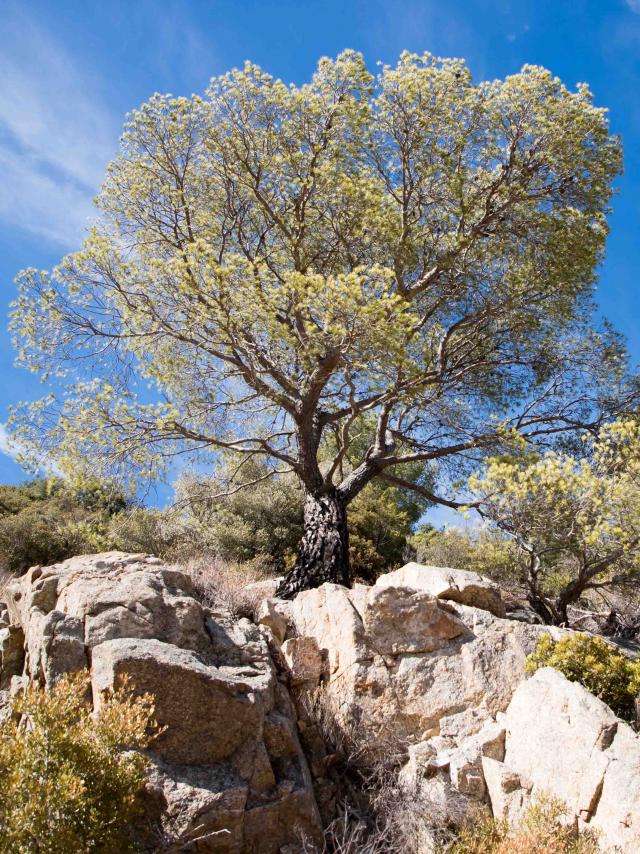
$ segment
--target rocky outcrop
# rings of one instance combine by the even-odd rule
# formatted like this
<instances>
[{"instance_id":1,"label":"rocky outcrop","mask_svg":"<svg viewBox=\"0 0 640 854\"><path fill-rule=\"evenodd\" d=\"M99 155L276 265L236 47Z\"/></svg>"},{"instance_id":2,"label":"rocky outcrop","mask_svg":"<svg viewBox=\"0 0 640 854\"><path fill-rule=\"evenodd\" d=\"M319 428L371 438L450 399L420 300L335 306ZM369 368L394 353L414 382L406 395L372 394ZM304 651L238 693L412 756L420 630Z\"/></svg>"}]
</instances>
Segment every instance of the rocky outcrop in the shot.
<instances>
[{"instance_id":1,"label":"rocky outcrop","mask_svg":"<svg viewBox=\"0 0 640 854\"><path fill-rule=\"evenodd\" d=\"M632 853L640 850L640 738L602 702L554 670L545 669L526 680L523 665L543 632L551 632L558 640L566 631L502 618L493 593L482 608L451 602L450 593L461 598L483 588L483 579L464 572L446 590L442 581L449 570L434 579L414 564L380 579L374 587L356 586L351 590L331 584L299 594L293 602L266 601L260 612L275 645L308 650L306 657L285 655L293 686L302 691L321 682L335 713L373 746L376 742L395 752L403 744L406 757L399 779L408 799L428 805L445 822L456 824L484 812L516 824L540 794L555 796L567 804L567 818L597 830L604 850ZM431 851L431 841L425 837L424 852ZM314 681L310 658L318 675Z\"/></svg>"},{"instance_id":2,"label":"rocky outcrop","mask_svg":"<svg viewBox=\"0 0 640 854\"><path fill-rule=\"evenodd\" d=\"M157 721L164 730L150 749L151 771L145 798L149 835L140 839L152 851L163 837L184 851L274 854L287 845L297 845L301 834L310 839L319 838L320 824L308 768L300 746L289 696L278 680L263 631L246 619L234 619L229 613L204 607L195 597L189 577L148 556L111 553L72 559L48 568L35 568L9 586L7 598L10 625L0 629L1 679L16 691L25 679L49 685L63 674L87 669L95 708L99 708L104 690L114 687L126 676L134 691L154 694Z\"/></svg>"},{"instance_id":3,"label":"rocky outcrop","mask_svg":"<svg viewBox=\"0 0 640 854\"><path fill-rule=\"evenodd\" d=\"M381 583L371 587L356 584L352 590L331 584L299 594L292 603L265 602L261 612L266 625L277 625L278 637L286 636L281 623L288 620L288 634L313 638L324 661L322 677L327 692L337 698L344 715L368 728L383 726L388 735L414 743L439 735L444 738L469 736L479 731L484 723L506 709L518 684L524 677L524 661L546 628L496 617L486 610L448 602L420 589Z\"/></svg>"},{"instance_id":4,"label":"rocky outcrop","mask_svg":"<svg viewBox=\"0 0 640 854\"><path fill-rule=\"evenodd\" d=\"M0 706L27 681L50 685L63 674L86 670L94 708L99 708L105 692L127 678L134 690L154 694L158 723L164 728L149 750L150 770L144 797L146 816L138 838L146 849L265 854L298 854L301 837L318 841L323 823L334 818L338 791L319 723L309 712L312 703L324 697L338 726L341 722L370 750L402 757L398 783L405 799L450 826L483 813L516 823L541 793L550 794L566 803L567 819L598 831L603 848L629 854L640 850L640 737L589 692L547 668L526 680L523 663L544 631L560 637L564 631L504 618L504 597L491 583L472 573L410 565L380 579L374 587L325 584L286 602L268 596L273 589L262 583L256 601L258 626L225 610L205 607L195 596L189 577L149 556L111 553L73 559L48 568L34 568L8 587L6 609L0 608ZM433 840L428 826L420 824L421 851L430 853Z\"/></svg>"},{"instance_id":5,"label":"rocky outcrop","mask_svg":"<svg viewBox=\"0 0 640 854\"><path fill-rule=\"evenodd\" d=\"M640 851L640 736L614 714L611 709L578 684L570 682L560 673L550 668L544 668L518 687L504 717L503 724L506 737L503 757L483 758L483 767L493 814L514 822L542 792L556 797L566 804L569 818L596 830L602 849L618 848L626 853Z\"/></svg>"},{"instance_id":6,"label":"rocky outcrop","mask_svg":"<svg viewBox=\"0 0 640 854\"><path fill-rule=\"evenodd\" d=\"M437 598L486 610L498 617L505 617L506 609L501 591L491 580L473 572L457 569L424 565L412 562L395 571L384 574L377 579L376 586L408 587L426 592Z\"/></svg>"}]
</instances>

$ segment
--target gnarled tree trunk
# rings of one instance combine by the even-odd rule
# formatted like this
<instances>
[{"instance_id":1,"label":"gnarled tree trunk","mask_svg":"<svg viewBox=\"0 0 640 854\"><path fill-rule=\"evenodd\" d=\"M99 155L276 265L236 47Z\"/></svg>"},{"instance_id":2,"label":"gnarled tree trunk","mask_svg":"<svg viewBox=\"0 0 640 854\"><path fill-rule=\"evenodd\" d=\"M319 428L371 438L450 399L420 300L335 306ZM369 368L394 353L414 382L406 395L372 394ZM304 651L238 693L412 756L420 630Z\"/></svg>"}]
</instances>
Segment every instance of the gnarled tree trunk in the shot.
<instances>
[{"instance_id":1,"label":"gnarled tree trunk","mask_svg":"<svg viewBox=\"0 0 640 854\"><path fill-rule=\"evenodd\" d=\"M317 587L327 581L350 587L348 530L347 523L346 500L337 490L314 494L307 491L304 502L304 533L300 544L298 557L295 566L282 582L276 595L282 598L293 598L299 591Z\"/></svg>"}]
</instances>

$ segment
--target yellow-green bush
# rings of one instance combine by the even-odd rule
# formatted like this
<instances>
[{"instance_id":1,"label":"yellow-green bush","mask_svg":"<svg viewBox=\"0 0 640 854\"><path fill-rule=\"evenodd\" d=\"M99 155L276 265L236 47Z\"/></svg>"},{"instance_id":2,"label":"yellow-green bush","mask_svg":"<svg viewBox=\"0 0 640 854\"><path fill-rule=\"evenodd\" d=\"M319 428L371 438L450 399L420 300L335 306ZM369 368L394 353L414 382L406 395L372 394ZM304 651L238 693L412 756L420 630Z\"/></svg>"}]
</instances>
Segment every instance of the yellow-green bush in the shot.
<instances>
[{"instance_id":1,"label":"yellow-green bush","mask_svg":"<svg viewBox=\"0 0 640 854\"><path fill-rule=\"evenodd\" d=\"M505 823L490 819L463 830L455 842L444 849L445 854L596 854L599 850L595 838L589 833L577 835L572 827L562 822L564 808L563 804L555 799L541 798L529 811L519 826L511 831Z\"/></svg>"},{"instance_id":2,"label":"yellow-green bush","mask_svg":"<svg viewBox=\"0 0 640 854\"><path fill-rule=\"evenodd\" d=\"M608 705L620 717L627 720L634 720L634 700L640 692L640 661L634 661L616 651L614 647L601 638L582 633L576 633L556 642L547 633L541 637L534 652L528 657L525 668L529 674L542 667L548 666L557 669L570 680L581 684Z\"/></svg>"},{"instance_id":3,"label":"yellow-green bush","mask_svg":"<svg viewBox=\"0 0 640 854\"><path fill-rule=\"evenodd\" d=\"M94 716L86 700L87 688L85 678L64 678L48 692L32 687L13 701L14 718L0 725L0 853L5 854L30 854L36 852L75 854L98 851L110 854L135 850L130 839L130 827L141 809L138 794L145 779L146 759L134 749L146 748L153 734L153 701L148 695L134 698L123 688L105 697L99 713Z\"/></svg>"}]
</instances>

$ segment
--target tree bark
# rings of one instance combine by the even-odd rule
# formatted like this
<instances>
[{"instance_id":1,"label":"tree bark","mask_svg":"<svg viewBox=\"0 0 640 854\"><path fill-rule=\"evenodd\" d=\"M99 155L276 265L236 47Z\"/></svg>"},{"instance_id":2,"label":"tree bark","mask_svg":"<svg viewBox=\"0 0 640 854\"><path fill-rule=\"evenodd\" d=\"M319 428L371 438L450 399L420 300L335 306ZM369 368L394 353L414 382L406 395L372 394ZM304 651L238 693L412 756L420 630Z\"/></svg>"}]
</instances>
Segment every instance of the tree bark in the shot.
<instances>
[{"instance_id":1,"label":"tree bark","mask_svg":"<svg viewBox=\"0 0 640 854\"><path fill-rule=\"evenodd\" d=\"M350 587L349 552L347 517L347 500L336 488L327 492L317 493L306 492L304 504L304 532L295 566L288 574L278 588L276 596L290 600L300 591L317 587L327 581Z\"/></svg>"}]
</instances>

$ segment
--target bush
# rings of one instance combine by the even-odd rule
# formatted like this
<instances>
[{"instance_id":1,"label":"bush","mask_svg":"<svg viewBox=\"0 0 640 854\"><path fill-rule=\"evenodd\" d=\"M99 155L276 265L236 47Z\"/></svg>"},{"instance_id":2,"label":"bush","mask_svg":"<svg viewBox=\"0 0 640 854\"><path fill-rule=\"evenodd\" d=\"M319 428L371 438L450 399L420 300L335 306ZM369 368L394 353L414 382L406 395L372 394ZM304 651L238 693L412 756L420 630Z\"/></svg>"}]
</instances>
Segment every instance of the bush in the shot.
<instances>
[{"instance_id":1,"label":"bush","mask_svg":"<svg viewBox=\"0 0 640 854\"><path fill-rule=\"evenodd\" d=\"M168 511L136 507L113 516L109 521L107 537L111 547L126 552L143 552L170 560L181 559L186 551L187 557L191 555L190 540L175 516ZM193 551L198 552L197 542L193 542Z\"/></svg>"},{"instance_id":2,"label":"bush","mask_svg":"<svg viewBox=\"0 0 640 854\"><path fill-rule=\"evenodd\" d=\"M108 483L90 482L76 488L57 478L50 479L38 478L20 486L0 486L0 569L14 573L22 573L31 566L52 564L77 554L97 552L109 548L108 525L111 515L121 511L126 505L125 497Z\"/></svg>"},{"instance_id":3,"label":"bush","mask_svg":"<svg viewBox=\"0 0 640 854\"><path fill-rule=\"evenodd\" d=\"M250 562L271 563L276 574L283 574L293 566L303 532L303 495L296 478L290 474L267 477L268 471L264 465L253 461L242 468L242 482L254 482L252 486L234 492L233 469L223 463L213 477L183 476L177 484L175 507L170 510L176 520L181 519L181 547L174 544L172 559L185 560L194 555L207 554L233 564ZM353 501L348 512L351 568L353 575L371 583L381 573L400 565L413 528L424 509L425 499L384 483L373 482Z\"/></svg>"},{"instance_id":4,"label":"bush","mask_svg":"<svg viewBox=\"0 0 640 854\"><path fill-rule=\"evenodd\" d=\"M613 646L601 638L582 633L576 633L556 642L547 633L541 637L534 652L527 658L525 668L527 673L533 673L540 668L547 666L556 668L571 681L578 682L608 705L621 718L632 722L635 718L635 700L640 691L640 661L633 661L615 650Z\"/></svg>"},{"instance_id":5,"label":"bush","mask_svg":"<svg viewBox=\"0 0 640 854\"><path fill-rule=\"evenodd\" d=\"M442 849L443 854L460 854L597 854L598 848L595 838L589 833L577 835L574 828L563 823L564 805L555 799L541 798L529 811L521 823L515 830L511 831L505 823L489 820L463 830L459 835L455 842Z\"/></svg>"},{"instance_id":6,"label":"bush","mask_svg":"<svg viewBox=\"0 0 640 854\"><path fill-rule=\"evenodd\" d=\"M418 530L412 539L412 544L416 551L416 559L421 563L470 570L492 578L506 586L524 585L524 566L522 557L514 543L491 530L471 530L452 528L441 530L425 527Z\"/></svg>"},{"instance_id":7,"label":"bush","mask_svg":"<svg viewBox=\"0 0 640 854\"><path fill-rule=\"evenodd\" d=\"M153 703L148 695L134 699L123 688L105 697L98 716L94 716L86 700L87 688L86 679L65 677L48 692L32 687L13 702L13 713L24 716L20 724L13 719L0 725L0 851L4 854L29 854L33 852L121 852L135 850L130 840L131 825L141 809L138 794L145 779L146 759L130 749L147 747L153 732Z\"/></svg>"}]
</instances>

